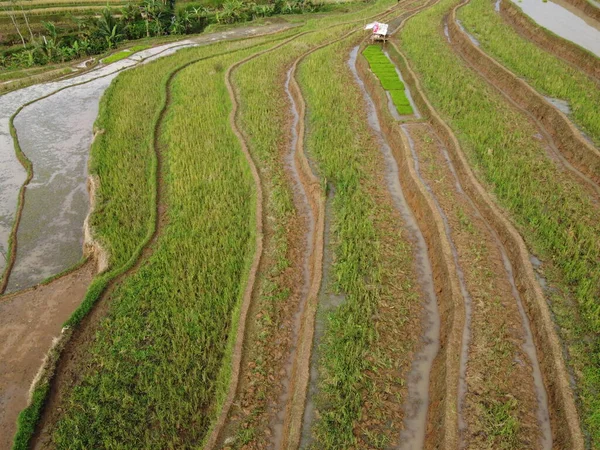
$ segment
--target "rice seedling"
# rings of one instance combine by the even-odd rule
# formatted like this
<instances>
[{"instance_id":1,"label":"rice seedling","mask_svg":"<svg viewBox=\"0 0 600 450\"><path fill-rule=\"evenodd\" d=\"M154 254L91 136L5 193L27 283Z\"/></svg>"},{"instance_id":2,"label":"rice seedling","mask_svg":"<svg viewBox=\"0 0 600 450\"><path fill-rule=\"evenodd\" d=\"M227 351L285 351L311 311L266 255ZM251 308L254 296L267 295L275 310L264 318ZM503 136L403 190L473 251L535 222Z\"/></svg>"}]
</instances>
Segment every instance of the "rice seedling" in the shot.
<instances>
[{"instance_id":1,"label":"rice seedling","mask_svg":"<svg viewBox=\"0 0 600 450\"><path fill-rule=\"evenodd\" d=\"M369 45L364 49L363 54L369 63L370 68L380 81L383 88L390 93L393 102L399 114L404 115L408 115L413 114L413 110L407 97L405 92L405 88L397 73L394 65L384 53L381 47L377 45Z\"/></svg>"},{"instance_id":2,"label":"rice seedling","mask_svg":"<svg viewBox=\"0 0 600 450\"><path fill-rule=\"evenodd\" d=\"M461 60L451 52L440 29L443 17L456 2L452 0L445 0L411 20L402 33L402 43L432 101L454 129L473 167L494 193L502 206L510 212L529 246L553 268L551 281L570 293L576 301L568 307L568 300L563 300L562 306L570 309L570 321L558 321L570 350L570 362L578 376L578 389L581 402L582 420L595 443L600 441L600 402L596 393L600 386L600 342L597 338L600 330L600 247L598 239L600 228L596 218L597 209L579 186L565 176L548 160L542 147L534 138L535 130L497 94L487 87L482 79L462 65Z\"/></svg>"},{"instance_id":3,"label":"rice seedling","mask_svg":"<svg viewBox=\"0 0 600 450\"><path fill-rule=\"evenodd\" d=\"M499 15L494 12L492 3L487 0L472 0L469 4L459 10L458 14L465 28L476 37L485 51L511 70L523 78L543 95L567 101L571 110L570 117L596 144L600 146L600 90L597 83L583 73L529 41L519 36L511 26L505 23Z\"/></svg>"}]
</instances>

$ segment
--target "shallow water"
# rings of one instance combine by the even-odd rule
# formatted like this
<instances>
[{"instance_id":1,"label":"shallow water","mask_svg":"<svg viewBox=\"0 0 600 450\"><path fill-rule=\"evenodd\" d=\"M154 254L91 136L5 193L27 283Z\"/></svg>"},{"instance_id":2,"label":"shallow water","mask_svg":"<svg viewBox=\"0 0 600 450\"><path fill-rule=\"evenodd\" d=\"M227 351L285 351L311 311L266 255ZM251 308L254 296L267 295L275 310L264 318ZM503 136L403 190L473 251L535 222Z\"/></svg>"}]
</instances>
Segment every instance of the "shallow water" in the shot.
<instances>
[{"instance_id":1,"label":"shallow water","mask_svg":"<svg viewBox=\"0 0 600 450\"><path fill-rule=\"evenodd\" d=\"M457 250L452 238L450 226L446 215L440 205L436 196L430 186L423 178L420 171L420 164L409 129L406 125L402 125L402 130L405 134L408 140L413 160L416 173L422 183L431 196L439 215L441 216L446 236L450 244L451 251L455 265L461 293L464 300L465 312L465 321L462 338L459 376L458 397L457 402L459 429L463 432L466 428L466 424L462 412L464 400L467 390L466 373L471 333L472 299L468 291L463 271L459 263L459 259Z\"/></svg>"},{"instance_id":2,"label":"shallow water","mask_svg":"<svg viewBox=\"0 0 600 450\"><path fill-rule=\"evenodd\" d=\"M543 27L564 38L571 41L595 54L600 57L600 24L574 8L569 9L565 6L561 5L558 0L545 2L541 0L511 0L522 9L525 14L526 14Z\"/></svg>"},{"instance_id":3,"label":"shallow water","mask_svg":"<svg viewBox=\"0 0 600 450\"><path fill-rule=\"evenodd\" d=\"M310 265L310 259L313 252L313 240L315 228L315 222L314 215L309 203L308 197L301 180L295 159L298 145L298 127L300 118L298 108L290 89L290 85L292 74L292 68L287 73L286 81L284 87L291 106L290 111L292 115L291 140L289 147L289 151L285 156L286 167L291 174L294 184L293 189L296 200L301 206L301 211L306 214L305 231L305 250L302 256L303 279L298 306L292 317L292 346L284 368L285 374L282 378L283 389L278 401L278 409L275 421L271 425L273 432L273 440L274 448L279 448L283 439L286 406L289 399L293 368L296 357L298 339L301 328L303 315L308 297L311 282ZM307 403L311 402L310 392L306 399Z\"/></svg>"},{"instance_id":4,"label":"shallow water","mask_svg":"<svg viewBox=\"0 0 600 450\"><path fill-rule=\"evenodd\" d=\"M459 19L457 19L456 22L462 32L468 36L472 43L479 47L480 47L480 42L472 35L466 30Z\"/></svg>"},{"instance_id":5,"label":"shallow water","mask_svg":"<svg viewBox=\"0 0 600 450\"><path fill-rule=\"evenodd\" d=\"M8 239L14 222L19 190L26 177L26 173L16 157L13 140L10 134L9 119L23 105L49 95L61 89L107 76L113 77L120 71L138 64L140 57L150 57L161 54L174 47L180 47L184 45L192 45L193 41L182 41L152 48L135 54L136 59L130 57L106 66L103 66L73 78L35 85L5 94L0 97L0 254L5 255L8 249ZM15 119L15 124L20 141L24 140L33 134L21 123L19 114ZM56 94L42 101L47 102L44 111L60 111L57 106L50 106ZM45 206L56 193L48 193L45 201L40 197L31 203ZM47 137L56 132L64 136L72 136L70 130L46 130ZM43 280L48 272L43 269L39 272L41 277L34 282L32 277L28 282L30 285ZM36 166L34 161L34 175L45 173L45 168ZM78 133L79 124L74 119L69 126L74 126L73 134ZM52 257L60 259L60 254L44 255L47 261L52 261ZM5 269L5 258L0 255L0 271ZM79 248L79 259L82 255L80 241L73 244ZM40 222L29 225L30 230L40 226ZM26 244L26 234L19 243L19 247ZM81 115L85 118L85 111L90 107L85 105ZM79 174L86 169L81 167L74 170ZM70 88L65 91L67 98L74 88ZM27 228L25 216L20 226ZM29 192L26 193L25 206L29 200ZM45 250L38 248L37 252L41 255ZM61 270L68 267L69 263L61 266ZM21 288L21 282L12 284L13 288L18 284ZM26 114L27 107L23 109L22 114ZM77 226L82 227L83 218ZM17 249L17 259L19 259L19 249ZM88 141L86 150L90 146ZM24 147L25 154L29 157ZM47 121L43 120L42 125ZM40 132L39 127L36 133ZM73 95L72 100L76 99Z\"/></svg>"},{"instance_id":6,"label":"shallow water","mask_svg":"<svg viewBox=\"0 0 600 450\"><path fill-rule=\"evenodd\" d=\"M396 209L402 217L404 225L409 234L415 250L414 261L420 287L424 297L422 324L423 331L420 348L413 361L410 372L407 378L408 394L405 404L405 416L402 430L399 437L397 448L408 449L415 449L422 448L424 443L427 420L427 412L429 404L429 382L431 369L433 361L439 350L440 317L434 285L432 268L429 259L427 245L415 217L406 200L400 182L400 174L391 149L382 131L374 104L356 70L356 60L359 47L355 47L350 54L350 59L348 63L356 81L360 87L366 104L369 125L377 136L386 165L385 180Z\"/></svg>"},{"instance_id":7,"label":"shallow water","mask_svg":"<svg viewBox=\"0 0 600 450\"><path fill-rule=\"evenodd\" d=\"M562 112L567 115L571 114L571 109L569 104L567 101L560 99L549 97L544 97L546 100Z\"/></svg>"},{"instance_id":8,"label":"shallow water","mask_svg":"<svg viewBox=\"0 0 600 450\"><path fill-rule=\"evenodd\" d=\"M8 292L28 287L75 264L82 256L83 232L82 225L89 208L89 200L86 188L88 154L92 139L92 128L98 112L100 98L117 74L116 73L82 85L73 87L24 108L16 118L15 123L21 148L33 164L34 176L27 189L21 223L18 232L17 258L9 279Z\"/></svg>"},{"instance_id":9,"label":"shallow water","mask_svg":"<svg viewBox=\"0 0 600 450\"><path fill-rule=\"evenodd\" d=\"M330 288L332 280L331 275L331 270L333 263L333 254L331 246L332 229L332 218L330 213L335 193L334 187L329 185L325 209L324 234L323 271L319 293L319 304L315 321L315 328L310 365L310 376L303 418L303 422L300 446L301 449L309 448L313 442L312 427L316 417L316 407L315 400L318 393L318 363L319 355L318 348L325 331L327 320L327 316L344 302L346 298L344 294L331 292Z\"/></svg>"}]
</instances>

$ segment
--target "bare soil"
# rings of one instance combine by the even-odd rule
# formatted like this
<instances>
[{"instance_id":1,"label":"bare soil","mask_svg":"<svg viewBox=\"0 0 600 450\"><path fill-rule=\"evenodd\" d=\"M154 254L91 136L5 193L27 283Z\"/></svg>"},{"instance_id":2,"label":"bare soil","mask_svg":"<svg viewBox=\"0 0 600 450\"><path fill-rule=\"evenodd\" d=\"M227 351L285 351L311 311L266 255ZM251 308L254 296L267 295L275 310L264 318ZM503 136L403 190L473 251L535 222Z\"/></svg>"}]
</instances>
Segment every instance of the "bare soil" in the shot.
<instances>
[{"instance_id":1,"label":"bare soil","mask_svg":"<svg viewBox=\"0 0 600 450\"><path fill-rule=\"evenodd\" d=\"M78 269L46 285L42 285L14 294L0 298L0 373L0 448L7 449L11 447L13 435L16 431L16 419L21 410L27 406L29 397L29 389L55 339L60 335L62 326L82 301L95 272L94 264L91 261Z\"/></svg>"}]
</instances>

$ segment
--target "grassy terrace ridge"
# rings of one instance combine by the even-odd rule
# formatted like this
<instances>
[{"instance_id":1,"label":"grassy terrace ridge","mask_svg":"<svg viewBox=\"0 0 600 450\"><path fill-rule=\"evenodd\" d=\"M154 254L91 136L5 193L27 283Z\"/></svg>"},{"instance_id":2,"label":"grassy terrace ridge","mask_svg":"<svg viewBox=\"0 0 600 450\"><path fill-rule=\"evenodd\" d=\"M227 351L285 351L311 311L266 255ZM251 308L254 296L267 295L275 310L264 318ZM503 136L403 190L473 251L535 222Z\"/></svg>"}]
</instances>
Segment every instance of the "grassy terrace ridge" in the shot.
<instances>
[{"instance_id":1,"label":"grassy terrace ridge","mask_svg":"<svg viewBox=\"0 0 600 450\"><path fill-rule=\"evenodd\" d=\"M318 418L313 428L315 439L312 448L326 449L374 446L381 449L395 441L400 425L389 404L382 400L393 391L395 403L402 404L405 371L409 363L401 356L410 354L413 336L390 338L389 332L403 333L403 325L410 315L407 311L419 302L412 270L412 250L401 230L399 220L390 204L385 203L387 191L379 176L382 170L378 146L367 125L363 98L347 66L350 48L358 44L357 35L309 55L299 66L299 81L307 106L307 151L317 167L323 183L330 183L335 189L332 205L332 247L334 259L331 275L333 282L332 290L343 293L346 299L338 308L327 314L326 329L318 350L319 392L317 399ZM370 423L361 423L361 417L367 405L370 412Z\"/></svg>"},{"instance_id":2,"label":"grassy terrace ridge","mask_svg":"<svg viewBox=\"0 0 600 450\"><path fill-rule=\"evenodd\" d=\"M370 68L380 81L383 88L388 91L397 110L400 115L408 115L413 114L413 110L407 97L405 91L405 86L397 74L395 66L383 52L381 46L377 45L370 45L362 52L369 63Z\"/></svg>"},{"instance_id":3,"label":"grassy terrace ridge","mask_svg":"<svg viewBox=\"0 0 600 450\"><path fill-rule=\"evenodd\" d=\"M595 217L596 209L581 188L564 176L546 156L542 147L534 138L535 130L475 73L464 66L458 56L453 54L443 34L442 17L458 2L454 0L444 0L439 4L408 22L401 35L403 46L432 102L454 130L471 164L496 196L500 204L510 212L531 249L553 269L545 272L550 281L572 295L576 301L571 303L564 297L558 299L554 295L551 305L569 349L571 357L569 361L576 375L583 423L597 449L600 442L600 398L597 394L600 389L600 289L600 225Z\"/></svg>"},{"instance_id":4,"label":"grassy terrace ridge","mask_svg":"<svg viewBox=\"0 0 600 450\"><path fill-rule=\"evenodd\" d=\"M513 28L502 20L501 16L494 12L494 6L490 0L471 0L471 2L458 10L458 15L464 27L480 42L481 48L519 76L524 78L530 85L544 95L568 101L572 112L569 116L594 142L598 146L600 146L600 92L599 85L585 74L517 34Z\"/></svg>"},{"instance_id":5,"label":"grassy terrace ridge","mask_svg":"<svg viewBox=\"0 0 600 450\"><path fill-rule=\"evenodd\" d=\"M251 244L252 191L243 183L248 169L235 157L238 147L226 119L229 105L225 89L212 89L222 83L222 73L215 70L216 58L193 66L193 70L205 71L202 77L209 95L219 96L208 104L220 106L211 119L202 121L207 129L194 125L203 134L204 150L210 145L223 146L233 157L227 159L224 177L235 177L226 181L199 176L203 169L218 172L219 158L226 155L217 152L199 160L198 134L175 131L187 114L168 115L161 140L165 150L167 225L148 261L113 292L109 310L82 362L80 383L64 394L68 413L61 417L54 432L55 445L60 448L91 448L119 442L151 448L177 445L181 423L177 416L196 421L195 435L184 438L198 440L206 430L211 403L209 397L214 400L226 346L216 345L219 351L212 351L214 337L195 310L215 307L223 320L211 322L222 334L216 338L219 343L227 339L227 328L244 282L243 274ZM104 140L97 140L93 148L92 169L101 179L101 194L95 214L97 231L103 243L111 243L113 267L123 262L153 225L154 159L152 141L153 130L164 98L165 83L170 73L185 64L204 56L213 55L267 41L274 41L272 37L180 51L174 56L126 73L112 85L102 103L101 122L105 127ZM173 87L173 108L181 107L186 90L176 83ZM225 64L272 44L232 53L220 64ZM207 250L208 240L215 239L228 257ZM183 106L188 110L200 109L208 114L208 108L194 96L192 105ZM194 383L182 388L178 378L192 372ZM224 225L235 221L239 226L227 226L225 230L213 225L211 218L219 217ZM213 204L210 200L219 193L229 199L229 203ZM178 351L171 346L191 340L197 342ZM188 81L199 73L187 71L180 74ZM152 431L160 437L146 431L148 422L157 425ZM220 129L213 121L225 114ZM124 354L130 364L123 370ZM131 223L126 233L122 224ZM89 419L92 410L97 420ZM212 289L200 289L209 283ZM205 365L193 364L202 359ZM140 88L139 96L131 94ZM203 358L209 348L210 357ZM163 396L172 400L163 402Z\"/></svg>"}]
</instances>

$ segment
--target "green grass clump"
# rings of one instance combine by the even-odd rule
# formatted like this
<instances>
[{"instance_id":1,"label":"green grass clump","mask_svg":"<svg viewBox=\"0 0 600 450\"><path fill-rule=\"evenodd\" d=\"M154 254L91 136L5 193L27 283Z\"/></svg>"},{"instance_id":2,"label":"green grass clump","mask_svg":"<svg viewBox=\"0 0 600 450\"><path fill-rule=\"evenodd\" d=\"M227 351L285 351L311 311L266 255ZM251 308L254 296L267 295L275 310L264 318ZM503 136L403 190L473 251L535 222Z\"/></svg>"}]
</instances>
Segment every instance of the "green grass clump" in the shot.
<instances>
[{"instance_id":1,"label":"green grass clump","mask_svg":"<svg viewBox=\"0 0 600 450\"><path fill-rule=\"evenodd\" d=\"M563 336L572 333L576 337L568 341L572 358L568 361L576 367L583 425L590 434L592 442L600 443L600 355L600 230L598 219L598 209L579 185L558 169L535 138L536 129L472 71L464 66L460 58L451 51L440 30L443 17L457 2L453 0L442 0L442 2L408 22L402 33L402 43L433 103L454 129L471 164L491 188L502 206L512 214L530 248L536 253L552 263L559 275L555 280L563 285L577 301L568 306L570 315L576 323L574 330L563 329Z\"/></svg>"},{"instance_id":2,"label":"green grass clump","mask_svg":"<svg viewBox=\"0 0 600 450\"><path fill-rule=\"evenodd\" d=\"M126 58L132 54L131 51L127 50L123 50L123 51L118 52L111 55L101 60L102 63L107 64L113 63Z\"/></svg>"},{"instance_id":3,"label":"green grass clump","mask_svg":"<svg viewBox=\"0 0 600 450\"><path fill-rule=\"evenodd\" d=\"M372 71L379 79L383 88L390 92L390 96L400 115L408 115L413 114L413 110L407 97L405 91L405 87L403 83L400 79L394 65L384 53L380 46L376 45L369 45L364 49L363 54L367 60Z\"/></svg>"},{"instance_id":4,"label":"green grass clump","mask_svg":"<svg viewBox=\"0 0 600 450\"><path fill-rule=\"evenodd\" d=\"M571 111L570 118L599 146L600 144L600 91L597 84L585 74L534 44L518 35L512 27L504 22L500 16L494 12L492 3L488 0L473 0L466 6L458 10L458 14L464 27L477 38L484 50L515 73L523 78L543 95L568 101Z\"/></svg>"}]
</instances>

